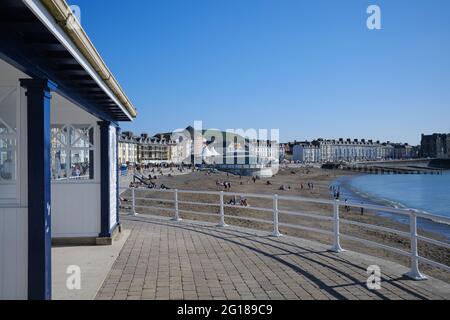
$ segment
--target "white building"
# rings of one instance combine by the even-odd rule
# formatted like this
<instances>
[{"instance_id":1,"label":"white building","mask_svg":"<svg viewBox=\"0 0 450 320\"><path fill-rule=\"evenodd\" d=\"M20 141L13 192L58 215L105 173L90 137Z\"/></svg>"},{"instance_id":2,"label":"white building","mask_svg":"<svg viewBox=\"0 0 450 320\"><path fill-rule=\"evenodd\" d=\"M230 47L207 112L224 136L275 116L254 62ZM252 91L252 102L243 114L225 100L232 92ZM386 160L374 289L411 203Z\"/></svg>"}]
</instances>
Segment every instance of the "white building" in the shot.
<instances>
[{"instance_id":1,"label":"white building","mask_svg":"<svg viewBox=\"0 0 450 320\"><path fill-rule=\"evenodd\" d=\"M1 0L0 8L3 17L11 17L2 21L2 31L0 35L0 259L0 299L51 299L52 293L51 248L52 242L109 244L119 222L118 210L117 137L120 121L131 121L136 115L136 111L76 20L71 18L71 10L63 0Z\"/></svg>"},{"instance_id":2,"label":"white building","mask_svg":"<svg viewBox=\"0 0 450 320\"><path fill-rule=\"evenodd\" d=\"M380 141L351 139L330 139L326 140L322 139L318 139L311 142L299 142L293 145L293 160L305 163L318 163L341 162L373 161L395 159L408 159L414 157L414 153L413 148L407 144L380 143Z\"/></svg>"},{"instance_id":3,"label":"white building","mask_svg":"<svg viewBox=\"0 0 450 320\"><path fill-rule=\"evenodd\" d=\"M138 145L137 140L134 136L132 132L123 132L119 138L119 151L118 156L120 165L133 165L138 163Z\"/></svg>"},{"instance_id":4,"label":"white building","mask_svg":"<svg viewBox=\"0 0 450 320\"><path fill-rule=\"evenodd\" d=\"M293 161L297 162L306 163L316 163L321 162L320 154L320 150L319 146L309 143L300 143L293 146Z\"/></svg>"}]
</instances>

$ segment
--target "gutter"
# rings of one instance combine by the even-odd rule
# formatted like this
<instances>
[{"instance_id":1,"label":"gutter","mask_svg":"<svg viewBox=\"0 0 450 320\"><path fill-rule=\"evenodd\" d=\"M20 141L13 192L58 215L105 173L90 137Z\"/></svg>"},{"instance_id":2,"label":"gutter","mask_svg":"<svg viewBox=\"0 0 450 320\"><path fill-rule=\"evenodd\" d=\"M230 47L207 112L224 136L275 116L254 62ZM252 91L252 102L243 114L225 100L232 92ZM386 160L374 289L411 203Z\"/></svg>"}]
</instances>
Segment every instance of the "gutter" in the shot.
<instances>
[{"instance_id":1,"label":"gutter","mask_svg":"<svg viewBox=\"0 0 450 320\"><path fill-rule=\"evenodd\" d=\"M136 110L111 72L108 68L98 52L81 26L77 18L73 14L70 8L65 0L40 0L40 1L54 18L58 25L62 28L85 58L91 65L105 83L130 114L132 118L136 118L137 114Z\"/></svg>"}]
</instances>

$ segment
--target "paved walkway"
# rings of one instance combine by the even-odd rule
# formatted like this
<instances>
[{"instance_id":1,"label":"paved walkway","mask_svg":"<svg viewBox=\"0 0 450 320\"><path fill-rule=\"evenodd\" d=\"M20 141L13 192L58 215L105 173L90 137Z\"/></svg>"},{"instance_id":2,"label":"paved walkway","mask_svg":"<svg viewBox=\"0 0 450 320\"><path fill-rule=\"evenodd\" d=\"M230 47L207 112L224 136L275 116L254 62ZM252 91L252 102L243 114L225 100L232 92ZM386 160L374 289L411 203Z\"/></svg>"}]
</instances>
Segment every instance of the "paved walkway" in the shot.
<instances>
[{"instance_id":1,"label":"paved walkway","mask_svg":"<svg viewBox=\"0 0 450 320\"><path fill-rule=\"evenodd\" d=\"M418 282L403 278L402 274L408 270L396 264L379 259L351 252L337 254L327 251L328 247L312 242L291 237L273 238L262 232L232 227L221 229L207 223L186 221L174 222L161 218L141 215L137 217L123 217L124 227L133 230L97 296L98 299L289 299L450 299L450 286L440 281L431 279L426 281ZM375 264L381 267L382 277L381 290L369 290L366 286L368 266Z\"/></svg>"}]
</instances>

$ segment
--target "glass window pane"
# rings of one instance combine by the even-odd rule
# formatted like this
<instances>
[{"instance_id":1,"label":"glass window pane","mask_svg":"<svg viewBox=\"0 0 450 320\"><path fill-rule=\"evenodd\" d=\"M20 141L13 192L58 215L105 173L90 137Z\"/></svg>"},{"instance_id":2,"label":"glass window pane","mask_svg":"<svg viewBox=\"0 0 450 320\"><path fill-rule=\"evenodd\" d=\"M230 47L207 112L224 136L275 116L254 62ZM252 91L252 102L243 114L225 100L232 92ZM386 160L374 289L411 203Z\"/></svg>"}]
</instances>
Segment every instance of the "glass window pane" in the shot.
<instances>
[{"instance_id":1,"label":"glass window pane","mask_svg":"<svg viewBox=\"0 0 450 320\"><path fill-rule=\"evenodd\" d=\"M4 139L0 138L0 182L11 181L16 180L16 139Z\"/></svg>"},{"instance_id":2,"label":"glass window pane","mask_svg":"<svg viewBox=\"0 0 450 320\"><path fill-rule=\"evenodd\" d=\"M68 142L68 130L66 126L62 125L53 125L51 130L52 148L57 149L64 148L67 146Z\"/></svg>"},{"instance_id":3,"label":"glass window pane","mask_svg":"<svg viewBox=\"0 0 450 320\"><path fill-rule=\"evenodd\" d=\"M8 87L0 87L0 134L14 134L17 129L17 88L13 87L14 88Z\"/></svg>"},{"instance_id":4,"label":"glass window pane","mask_svg":"<svg viewBox=\"0 0 450 320\"><path fill-rule=\"evenodd\" d=\"M89 148L93 146L93 128L89 126L81 125L72 125L70 131L70 142L72 147L75 148Z\"/></svg>"},{"instance_id":5,"label":"glass window pane","mask_svg":"<svg viewBox=\"0 0 450 320\"><path fill-rule=\"evenodd\" d=\"M93 151L85 149L79 150L72 150L70 153L70 162L69 175L69 179L79 179L84 180L93 179Z\"/></svg>"},{"instance_id":6,"label":"glass window pane","mask_svg":"<svg viewBox=\"0 0 450 320\"><path fill-rule=\"evenodd\" d=\"M94 128L89 125L52 125L52 180L92 180L94 177L93 163L94 153Z\"/></svg>"},{"instance_id":7,"label":"glass window pane","mask_svg":"<svg viewBox=\"0 0 450 320\"><path fill-rule=\"evenodd\" d=\"M52 149L52 153L51 151L52 157L52 167L51 165L52 171L52 179L55 180L66 180L67 178L67 154L66 150L64 150Z\"/></svg>"},{"instance_id":8,"label":"glass window pane","mask_svg":"<svg viewBox=\"0 0 450 320\"><path fill-rule=\"evenodd\" d=\"M17 100L17 87L0 87L0 200L14 201L18 198L17 177L17 129L17 109L18 105Z\"/></svg>"}]
</instances>

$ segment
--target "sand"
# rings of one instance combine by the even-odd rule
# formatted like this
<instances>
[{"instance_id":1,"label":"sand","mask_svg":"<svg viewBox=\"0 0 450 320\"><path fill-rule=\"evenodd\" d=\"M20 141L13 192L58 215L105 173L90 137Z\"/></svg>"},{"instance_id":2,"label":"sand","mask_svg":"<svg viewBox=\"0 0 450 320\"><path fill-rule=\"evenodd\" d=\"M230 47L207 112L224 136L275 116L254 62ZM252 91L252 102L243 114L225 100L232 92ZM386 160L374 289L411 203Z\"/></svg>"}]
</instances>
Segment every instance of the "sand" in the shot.
<instances>
[{"instance_id":1,"label":"sand","mask_svg":"<svg viewBox=\"0 0 450 320\"><path fill-rule=\"evenodd\" d=\"M257 180L255 184L250 177L242 177L218 173L208 175L204 172L197 172L185 175L173 177L163 176L153 181L159 185L163 184L172 189L176 188L182 190L205 190L214 191L223 190L216 186L216 181L230 181L232 185L231 192L242 193L275 194L310 198L333 199L328 188L338 177L358 174L352 172L337 170L326 170L314 168L282 168L278 174L271 178ZM408 239L392 233L383 232L345 224L340 224L342 233L409 251L410 244ZM363 215L357 207L348 212L341 209L340 217L343 219L381 226L408 232L409 226L366 210ZM226 208L226 215L261 219L272 222L272 213L254 210L255 207L272 208L272 199L248 198L250 207L232 206ZM378 248L374 248L354 241L342 240L341 244L344 249L381 257L409 267L409 258ZM218 221L219 206L200 206L188 204L180 204L181 216L186 219L212 221ZM306 202L280 201L279 206L280 210L319 214L327 217L332 217L332 206ZM419 255L450 266L450 250L420 241L419 246ZM282 214L281 213L279 219L281 223L297 224L307 227L321 228L332 231L332 222ZM279 230L284 234L317 241L331 245L334 241L329 235L282 226ZM172 198L174 194L158 193L144 190L137 192L137 205L163 207L173 210L173 204L156 201L143 200L143 198L156 198L163 199ZM272 231L272 224L226 217L226 224ZM420 268L423 273L450 283L450 273L421 263ZM207 195L179 194L179 201L218 203L218 197ZM148 214L157 214L165 216L173 215L173 211L151 209L143 207L138 207L139 213ZM439 235L419 230L419 234L435 239L444 240ZM190 214L182 210L214 214L212 216ZM314 183L314 189L308 189L307 183ZM280 190L280 186L291 187L286 190ZM231 197L227 196L224 201L229 201Z\"/></svg>"}]
</instances>

